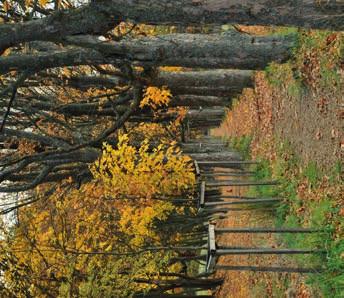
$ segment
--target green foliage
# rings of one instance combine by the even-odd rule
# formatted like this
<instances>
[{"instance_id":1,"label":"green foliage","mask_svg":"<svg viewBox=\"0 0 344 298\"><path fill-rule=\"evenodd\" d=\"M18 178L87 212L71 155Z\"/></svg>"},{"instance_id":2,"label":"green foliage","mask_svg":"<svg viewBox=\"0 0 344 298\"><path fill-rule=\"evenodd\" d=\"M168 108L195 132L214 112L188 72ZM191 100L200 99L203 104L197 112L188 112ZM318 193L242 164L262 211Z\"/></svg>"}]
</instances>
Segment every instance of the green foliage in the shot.
<instances>
[{"instance_id":1,"label":"green foliage","mask_svg":"<svg viewBox=\"0 0 344 298\"><path fill-rule=\"evenodd\" d=\"M283 64L271 63L266 69L266 73L270 84L277 88L284 87L287 91L288 95L298 98L304 92L308 89L319 91L323 89L326 89L340 94L342 92L343 80L340 74L341 65L344 55L344 35L341 33L335 33L327 31L301 31L298 35L298 41L293 53L293 58L288 62Z\"/></svg>"},{"instance_id":2,"label":"green foliage","mask_svg":"<svg viewBox=\"0 0 344 298\"><path fill-rule=\"evenodd\" d=\"M277 90L282 89L286 91L286 95L298 99L306 92L310 90L319 93L325 90L332 92L336 94L341 94L343 90L343 77L341 74L341 65L344 55L344 35L341 33L337 33L326 31L300 31L298 34L297 42L292 55L292 59L283 64L279 64L272 62L265 70L267 78L272 87L276 88Z\"/></svg>"},{"instance_id":3,"label":"green foliage","mask_svg":"<svg viewBox=\"0 0 344 298\"><path fill-rule=\"evenodd\" d=\"M294 71L294 66L291 61L283 64L279 64L272 62L265 70L268 81L272 86L278 89L283 88L287 91L287 95L298 98L302 95L303 89L302 91L303 86L298 73Z\"/></svg>"},{"instance_id":4,"label":"green foliage","mask_svg":"<svg viewBox=\"0 0 344 298\"><path fill-rule=\"evenodd\" d=\"M320 175L319 171L320 171L317 166L316 163L311 161L305 168L303 172L303 174L308 180L308 181L311 185L311 187L315 187L319 181Z\"/></svg>"},{"instance_id":5,"label":"green foliage","mask_svg":"<svg viewBox=\"0 0 344 298\"><path fill-rule=\"evenodd\" d=\"M266 161L261 162L256 169L255 178L258 180L270 179L274 178L280 180L280 185L273 190L265 186L256 186L249 194L266 196L283 195L286 199L285 203L281 204L277 209L276 214L276 226L299 227L305 226L319 228L321 232L306 235L304 234L283 234L280 238L283 243L288 247L293 248L317 248L326 250L326 254L302 255L298 255L294 257L300 266L309 267L321 267L326 268L324 272L310 276L307 281L316 289L322 292L325 297L343 297L343 292L344 276L343 271L344 263L343 259L344 245L343 239L337 236L333 223L337 223L336 225L338 230L338 222L343 222L342 218L339 214L339 208L334 207L336 198L331 196L319 197L316 202L309 198L303 199L298 196L300 186L306 179L309 190L316 194L323 173L321 173L314 162L311 162L302 168L297 158L287 144L281 143L278 149L278 154L276 159L271 165ZM342 166L336 165L333 171L333 177L332 186L338 184L338 177ZM339 227L344 225L339 224Z\"/></svg>"},{"instance_id":6,"label":"green foliage","mask_svg":"<svg viewBox=\"0 0 344 298\"><path fill-rule=\"evenodd\" d=\"M249 158L250 152L250 146L252 139L252 137L250 136L243 136L241 137L235 137L231 138L230 143L231 147L233 148L241 154L242 158L247 159Z\"/></svg>"}]
</instances>

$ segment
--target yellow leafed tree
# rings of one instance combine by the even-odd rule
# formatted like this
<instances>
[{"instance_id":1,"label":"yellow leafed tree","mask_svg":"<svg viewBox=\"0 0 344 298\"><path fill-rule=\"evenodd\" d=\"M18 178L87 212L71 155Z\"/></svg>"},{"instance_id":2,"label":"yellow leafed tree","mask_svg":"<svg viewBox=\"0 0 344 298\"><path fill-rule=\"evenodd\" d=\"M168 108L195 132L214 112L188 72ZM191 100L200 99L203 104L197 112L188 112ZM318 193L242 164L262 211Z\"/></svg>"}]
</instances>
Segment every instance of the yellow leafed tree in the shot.
<instances>
[{"instance_id":1,"label":"yellow leafed tree","mask_svg":"<svg viewBox=\"0 0 344 298\"><path fill-rule=\"evenodd\" d=\"M169 146L161 145L151 151L147 140L138 148L129 145L128 135L121 135L116 149L105 144L101 158L90 167L95 179L77 189L65 192L61 186L46 202L41 200L20 210L20 224L10 233L4 234L1 244L1 268L5 287L2 293L8 290L17 297L98 297L102 295L121 297L128 297L136 291L145 291L154 286L134 281L140 279L148 280L158 278L160 269L166 272L176 270L169 265L169 253L158 251L137 253L148 246L158 246L160 242L158 223L168 220L169 216L176 208L172 203L156 199L163 196L176 195L193 188L195 178L189 158L182 155L174 143Z\"/></svg>"},{"instance_id":2,"label":"yellow leafed tree","mask_svg":"<svg viewBox=\"0 0 344 298\"><path fill-rule=\"evenodd\" d=\"M165 86L161 87L161 88L150 86L145 89L144 96L140 103L140 108L147 106L152 107L150 108L156 109L159 107L169 106L168 105L172 96L172 95L169 89Z\"/></svg>"}]
</instances>

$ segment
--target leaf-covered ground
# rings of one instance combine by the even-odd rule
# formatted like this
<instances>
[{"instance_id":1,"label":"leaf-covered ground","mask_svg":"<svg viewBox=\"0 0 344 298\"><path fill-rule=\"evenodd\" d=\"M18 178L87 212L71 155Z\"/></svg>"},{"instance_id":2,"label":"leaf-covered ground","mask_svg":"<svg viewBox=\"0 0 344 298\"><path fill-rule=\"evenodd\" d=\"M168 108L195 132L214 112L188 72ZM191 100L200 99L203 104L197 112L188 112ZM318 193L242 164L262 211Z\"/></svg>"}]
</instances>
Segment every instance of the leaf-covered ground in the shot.
<instances>
[{"instance_id":1,"label":"leaf-covered ground","mask_svg":"<svg viewBox=\"0 0 344 298\"><path fill-rule=\"evenodd\" d=\"M269 236L265 240L237 237L221 240L232 242L237 240L248 246L260 244L281 245L292 247L305 247L326 248L327 256L301 257L284 260L266 259L264 264L285 262L289 265L323 267L326 272L310 277L297 275L273 274L226 273L226 282L217 297L343 297L344 244L343 239L344 193L342 163L344 151L343 122L344 112L344 37L343 33L317 32L298 32L300 38L293 59L283 65L271 64L266 71L256 73L254 89L246 89L239 99L235 101L222 126L212 134L231 138L233 146L240 150L244 156L261 160L262 164L256 171L256 179L269 178L280 179L281 185L274 189L262 187L249 190L250 194L263 195L284 195L285 201L276 212L262 215L257 213L242 215L230 218L223 225L247 225L248 219L251 225L260 226L270 224L289 226L318 227L326 231L312 236L283 237ZM251 259L253 263L258 261Z\"/></svg>"}]
</instances>

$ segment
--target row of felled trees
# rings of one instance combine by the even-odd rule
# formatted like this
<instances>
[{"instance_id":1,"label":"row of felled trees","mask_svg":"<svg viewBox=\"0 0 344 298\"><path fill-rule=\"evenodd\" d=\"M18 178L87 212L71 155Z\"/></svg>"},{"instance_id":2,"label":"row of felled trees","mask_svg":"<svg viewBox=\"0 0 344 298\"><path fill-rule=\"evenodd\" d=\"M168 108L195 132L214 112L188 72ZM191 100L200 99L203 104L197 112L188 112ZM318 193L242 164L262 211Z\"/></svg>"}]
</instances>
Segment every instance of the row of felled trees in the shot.
<instances>
[{"instance_id":1,"label":"row of felled trees","mask_svg":"<svg viewBox=\"0 0 344 298\"><path fill-rule=\"evenodd\" d=\"M161 297L181 288L207 288L220 282L186 275L184 263L199 258L177 247L191 246L191 250L200 250L202 225L192 205L193 186L195 179L189 159L181 155L171 140L182 141L181 128L214 126L220 122L231 97L252 85L252 73L273 61L284 61L289 58L297 40L296 33L268 36L255 36L237 31L234 27L226 32L218 31L221 24L295 25L305 27L340 30L344 29L343 4L336 1L211 1L177 0L95 1L79 7L68 1L16 1L2 0L0 8L0 82L0 107L3 115L0 128L0 192L5 193L1 207L3 214L19 209L15 226L2 228L1 283L3 295L10 297L111 297L142 296ZM19 191L24 193L19 198L15 196ZM199 23L204 25L203 29L196 28Z\"/></svg>"}]
</instances>

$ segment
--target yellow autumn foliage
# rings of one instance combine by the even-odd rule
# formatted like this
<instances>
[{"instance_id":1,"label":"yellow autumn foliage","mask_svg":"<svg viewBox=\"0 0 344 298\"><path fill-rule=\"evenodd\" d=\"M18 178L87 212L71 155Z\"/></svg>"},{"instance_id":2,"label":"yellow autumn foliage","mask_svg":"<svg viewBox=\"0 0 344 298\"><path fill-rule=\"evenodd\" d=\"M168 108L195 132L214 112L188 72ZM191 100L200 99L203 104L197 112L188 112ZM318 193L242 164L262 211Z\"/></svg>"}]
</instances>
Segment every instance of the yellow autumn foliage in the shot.
<instances>
[{"instance_id":1,"label":"yellow autumn foliage","mask_svg":"<svg viewBox=\"0 0 344 298\"><path fill-rule=\"evenodd\" d=\"M143 98L140 103L140 108L147 106L152 107L150 108L156 109L159 107L169 106L168 105L172 96L171 91L165 86L161 87L161 88L150 86L145 89Z\"/></svg>"},{"instance_id":2,"label":"yellow autumn foliage","mask_svg":"<svg viewBox=\"0 0 344 298\"><path fill-rule=\"evenodd\" d=\"M104 144L102 157L92 165L91 170L95 178L101 180L104 184L104 190L109 194L116 196L123 194L129 197L134 196L140 197L148 199L162 194L166 196L179 194L189 189L195 182L195 174L194 176L191 160L188 156L183 155L174 142L166 149L164 144L160 144L150 153L148 139L144 140L138 149L129 144L129 136L125 134L119 136L119 141L116 149L107 144Z\"/></svg>"},{"instance_id":3,"label":"yellow autumn foliage","mask_svg":"<svg viewBox=\"0 0 344 298\"><path fill-rule=\"evenodd\" d=\"M159 246L161 242L158 226L160 222L166 221L172 212L179 213L183 211L169 202L157 199L164 196L177 195L193 187L196 179L189 158L182 155L174 142L168 146L162 144L151 150L146 139L138 149L129 145L128 135L120 135L118 145L114 148L105 144L102 156L90 167L95 179L78 188L66 192L61 186L46 200L41 200L20 210L20 222L9 236L2 236L0 260L7 268L2 277L16 297L27 297L28 293L33 297L46 298L45 289L49 289L49 294L54 297L71 297L71 293L77 293L78 297L98 297L104 294L129 297L136 290L147 290L155 285L135 283L134 280L140 278L145 279L158 278L161 267L166 272L172 272L179 269L177 264L169 265L169 253L158 251L152 252L132 253L148 246ZM129 274L119 274L125 270ZM173 237L179 237L177 232Z\"/></svg>"},{"instance_id":4,"label":"yellow autumn foliage","mask_svg":"<svg viewBox=\"0 0 344 298\"><path fill-rule=\"evenodd\" d=\"M193 172L192 164L189 157L182 155L181 151L177 148L175 143L170 144L167 149L165 144L161 144L155 148L150 153L148 139L144 140L139 149L129 145L129 136L125 134L119 136L119 141L116 149L107 144L104 144L102 157L94 163L91 168L94 177L102 183L104 192L109 197L121 199L120 203L116 203L116 207L121 215L119 222L119 230L124 233L130 236L130 244L137 246L143 245L144 239L148 239L152 242L158 242L158 237L153 228L154 220L166 220L167 216L176 208L170 203L157 200L160 196L170 196L180 194L192 188L195 183L195 176Z\"/></svg>"}]
</instances>

